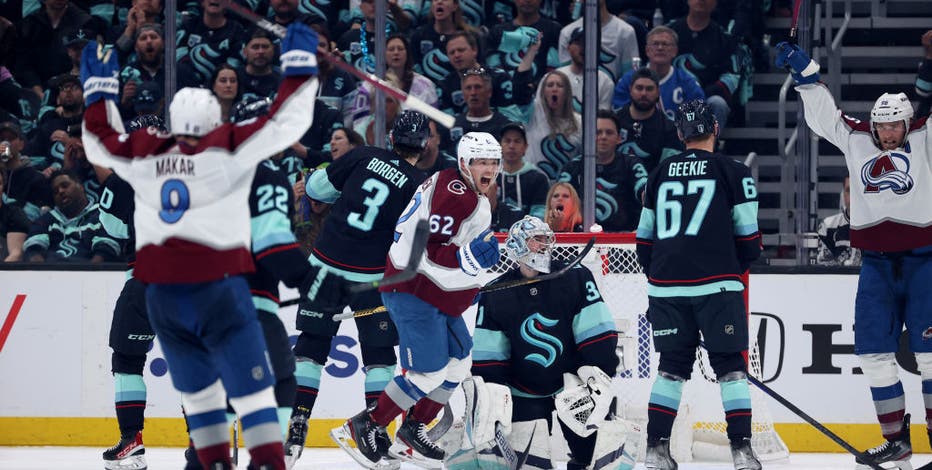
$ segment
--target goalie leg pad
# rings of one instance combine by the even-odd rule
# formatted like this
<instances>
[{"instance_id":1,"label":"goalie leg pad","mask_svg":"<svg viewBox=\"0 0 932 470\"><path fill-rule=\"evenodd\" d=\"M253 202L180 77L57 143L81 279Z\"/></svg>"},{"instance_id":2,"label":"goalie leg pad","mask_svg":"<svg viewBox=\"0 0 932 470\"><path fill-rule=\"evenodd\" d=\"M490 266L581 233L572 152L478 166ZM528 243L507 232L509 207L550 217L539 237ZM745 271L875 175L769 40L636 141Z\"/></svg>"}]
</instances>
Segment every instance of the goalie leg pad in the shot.
<instances>
[{"instance_id":1,"label":"goalie leg pad","mask_svg":"<svg viewBox=\"0 0 932 470\"><path fill-rule=\"evenodd\" d=\"M535 469L548 470L552 468L549 426L546 419L539 419L532 421L512 422L512 430L509 440L513 449L517 452L522 452L526 449L528 450L526 459L522 469Z\"/></svg>"},{"instance_id":2,"label":"goalie leg pad","mask_svg":"<svg viewBox=\"0 0 932 470\"><path fill-rule=\"evenodd\" d=\"M590 466L590 470L629 470L633 468L640 455L640 446L643 431L636 423L611 416L600 424L596 437L595 444Z\"/></svg>"},{"instance_id":3,"label":"goalie leg pad","mask_svg":"<svg viewBox=\"0 0 932 470\"><path fill-rule=\"evenodd\" d=\"M481 377L475 376L463 381L462 385L466 396L466 427L467 437L470 443L474 447L494 440L496 422L502 423L504 434L510 433L510 428L512 412L512 399L509 387L498 384L486 383Z\"/></svg>"}]
</instances>

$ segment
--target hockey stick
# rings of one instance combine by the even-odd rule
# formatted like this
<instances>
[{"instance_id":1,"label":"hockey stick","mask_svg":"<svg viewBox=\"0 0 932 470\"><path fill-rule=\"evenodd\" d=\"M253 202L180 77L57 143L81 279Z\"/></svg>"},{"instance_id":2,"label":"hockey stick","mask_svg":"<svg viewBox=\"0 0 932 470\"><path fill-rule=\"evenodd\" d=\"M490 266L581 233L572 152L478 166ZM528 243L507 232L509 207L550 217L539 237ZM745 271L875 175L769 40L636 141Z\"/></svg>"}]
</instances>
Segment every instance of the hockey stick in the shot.
<instances>
[{"instance_id":1,"label":"hockey stick","mask_svg":"<svg viewBox=\"0 0 932 470\"><path fill-rule=\"evenodd\" d=\"M862 462L876 470L883 470L883 467L873 461L873 459L865 453L860 452L836 434L817 421L788 400L751 375L747 374L747 380L753 384L795 414L804 420ZM932 466L932 462L928 465Z\"/></svg>"},{"instance_id":2,"label":"hockey stick","mask_svg":"<svg viewBox=\"0 0 932 470\"><path fill-rule=\"evenodd\" d=\"M588 255L595 243L597 237L592 237L576 257L565 266L557 271L547 274L530 278L519 279L485 286L479 290L480 294L533 284L557 278L561 276L576 266ZM338 314L333 317L333 321L340 321L351 318L366 316L387 311L384 305L372 308Z\"/></svg>"},{"instance_id":3,"label":"hockey stick","mask_svg":"<svg viewBox=\"0 0 932 470\"><path fill-rule=\"evenodd\" d=\"M366 82L414 110L418 111L447 128L453 128L455 121L454 116L444 113L426 102L395 87L390 83L377 77L372 74L364 72L349 64L334 54L317 49L317 55L324 58L333 65L342 70L349 73ZM230 0L226 0L224 5L226 9L274 35L280 38L285 38L286 28L273 22Z\"/></svg>"},{"instance_id":4,"label":"hockey stick","mask_svg":"<svg viewBox=\"0 0 932 470\"><path fill-rule=\"evenodd\" d=\"M237 416L234 420L232 434L233 432L232 445L232 462L234 466L238 464L238 456L239 444L238 446L239 432L238 430L239 426L239 420Z\"/></svg>"},{"instance_id":5,"label":"hockey stick","mask_svg":"<svg viewBox=\"0 0 932 470\"><path fill-rule=\"evenodd\" d=\"M794 0L793 12L792 15L790 28L789 35L791 41L795 40L797 32L797 28L798 20L801 8L801 5L804 0Z\"/></svg>"},{"instance_id":6,"label":"hockey stick","mask_svg":"<svg viewBox=\"0 0 932 470\"><path fill-rule=\"evenodd\" d=\"M452 426L454 420L453 417L453 412L451 407L448 403L444 405L443 414L438 422L431 427L427 432L428 436L432 442L437 442Z\"/></svg>"}]
</instances>

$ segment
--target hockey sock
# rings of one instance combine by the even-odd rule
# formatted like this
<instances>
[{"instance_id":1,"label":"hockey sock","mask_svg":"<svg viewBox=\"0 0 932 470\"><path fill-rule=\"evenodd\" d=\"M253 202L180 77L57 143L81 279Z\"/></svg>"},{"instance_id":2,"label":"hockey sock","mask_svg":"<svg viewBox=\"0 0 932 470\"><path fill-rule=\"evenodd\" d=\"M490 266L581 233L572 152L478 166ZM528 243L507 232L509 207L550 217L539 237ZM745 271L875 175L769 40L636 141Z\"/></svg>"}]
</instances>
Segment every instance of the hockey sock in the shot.
<instances>
[{"instance_id":1,"label":"hockey sock","mask_svg":"<svg viewBox=\"0 0 932 470\"><path fill-rule=\"evenodd\" d=\"M282 436L275 405L273 388L269 386L251 394L229 399L241 418L243 440L250 453L252 466L260 467L266 464L272 465L276 462L281 462L284 457Z\"/></svg>"},{"instance_id":2,"label":"hockey sock","mask_svg":"<svg viewBox=\"0 0 932 470\"><path fill-rule=\"evenodd\" d=\"M300 357L296 364L295 377L297 381L297 390L295 396L293 414L302 414L309 419L318 394L323 366L310 359Z\"/></svg>"},{"instance_id":3,"label":"hockey sock","mask_svg":"<svg viewBox=\"0 0 932 470\"><path fill-rule=\"evenodd\" d=\"M926 412L926 417L927 431L932 437L932 380L922 380L922 388L923 400Z\"/></svg>"},{"instance_id":4,"label":"hockey sock","mask_svg":"<svg viewBox=\"0 0 932 470\"><path fill-rule=\"evenodd\" d=\"M390 366L376 366L366 367L365 372L365 401L368 408L370 406L379 399L378 398L394 376L395 370L395 365Z\"/></svg>"},{"instance_id":5,"label":"hockey sock","mask_svg":"<svg viewBox=\"0 0 932 470\"><path fill-rule=\"evenodd\" d=\"M295 400L296 389L297 385L295 377L293 375L277 381L274 387L274 391L276 400L278 420L282 430L283 436L287 437L289 426L289 421L292 414L293 405Z\"/></svg>"},{"instance_id":6,"label":"hockey sock","mask_svg":"<svg viewBox=\"0 0 932 470\"><path fill-rule=\"evenodd\" d=\"M130 437L143 429L147 390L142 375L114 373L115 405L116 415L120 431L122 437Z\"/></svg>"},{"instance_id":7,"label":"hockey sock","mask_svg":"<svg viewBox=\"0 0 932 470\"><path fill-rule=\"evenodd\" d=\"M397 416L404 410L410 408L427 395L408 379L408 375L399 375L394 378L386 387L384 392L379 396L375 407L370 412L372 419L378 424L382 426L386 426Z\"/></svg>"},{"instance_id":8,"label":"hockey sock","mask_svg":"<svg viewBox=\"0 0 932 470\"><path fill-rule=\"evenodd\" d=\"M417 422L426 424L431 422L449 400L458 384L453 382L445 381L441 386L434 390L426 397L418 401L415 405L412 414L413 419Z\"/></svg>"},{"instance_id":9,"label":"hockey sock","mask_svg":"<svg viewBox=\"0 0 932 470\"><path fill-rule=\"evenodd\" d=\"M751 417L752 419L750 392L748 382L743 373L737 373L741 376L728 377L732 374L726 374L720 382L720 391L726 422L728 438L734 440L751 437Z\"/></svg>"},{"instance_id":10,"label":"hockey sock","mask_svg":"<svg viewBox=\"0 0 932 470\"><path fill-rule=\"evenodd\" d=\"M648 420L647 433L650 438L667 438L671 436L673 424L677 414L682 394L683 382L671 379L663 375L658 375L652 387L648 407Z\"/></svg>"},{"instance_id":11,"label":"hockey sock","mask_svg":"<svg viewBox=\"0 0 932 470\"><path fill-rule=\"evenodd\" d=\"M197 453L198 459L205 468L209 468L213 463L220 462L231 465L229 426L226 415L226 395L224 389L219 379L212 384L199 391L192 393L182 392L182 400L190 438L193 443Z\"/></svg>"},{"instance_id":12,"label":"hockey sock","mask_svg":"<svg viewBox=\"0 0 932 470\"><path fill-rule=\"evenodd\" d=\"M901 438L903 418L905 414L905 397L902 382L898 381L890 386L880 387L870 387L871 393L883 437L889 440L895 440Z\"/></svg>"}]
</instances>

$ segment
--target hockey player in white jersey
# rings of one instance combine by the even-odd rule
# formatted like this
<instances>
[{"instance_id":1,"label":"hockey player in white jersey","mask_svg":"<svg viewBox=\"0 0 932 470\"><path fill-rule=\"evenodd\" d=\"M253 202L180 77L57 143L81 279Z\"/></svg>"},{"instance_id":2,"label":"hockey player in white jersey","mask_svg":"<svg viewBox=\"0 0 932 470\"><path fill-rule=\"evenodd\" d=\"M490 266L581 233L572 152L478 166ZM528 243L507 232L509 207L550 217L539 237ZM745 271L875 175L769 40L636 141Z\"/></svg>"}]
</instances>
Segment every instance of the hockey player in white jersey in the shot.
<instances>
[{"instance_id":1,"label":"hockey player in white jersey","mask_svg":"<svg viewBox=\"0 0 932 470\"><path fill-rule=\"evenodd\" d=\"M433 468L438 468L445 452L427 437L426 427L446 404L455 388L469 375L473 341L461 315L475 300L483 281L479 273L491 267L499 260L498 242L488 228L491 221L490 203L484 194L495 180L501 168L501 147L495 138L487 133L476 132L464 135L458 145L458 168L442 170L423 182L401 216L396 227L396 241L389 250L384 276L390 276L405 268L409 258L416 225L421 219L430 221L431 231L423 260L418 264L416 277L409 281L381 287L382 299L398 331L401 364L407 373L395 376L372 406L349 419L343 427L335 429L332 434L339 444L362 465L370 468L389 452L395 457ZM384 428L403 411L413 407L398 430L390 450ZM348 445L355 440L357 451Z\"/></svg>"},{"instance_id":2,"label":"hockey player in white jersey","mask_svg":"<svg viewBox=\"0 0 932 470\"><path fill-rule=\"evenodd\" d=\"M913 109L906 95L885 93L876 100L867 123L842 114L826 86L819 82L820 66L796 45L784 42L777 45L776 66L790 69L805 109L806 122L814 132L840 149L844 154L851 179L850 236L852 247L862 249L862 263L855 307L855 351L868 382L885 443L866 452L877 463L889 462L907 470L912 451L909 433L909 415L905 413L905 397L895 358L899 338L905 325L922 380L922 394L926 410L932 407L932 352L932 343L927 336L932 319L932 210L932 131L926 118L913 120ZM927 426L932 426L932 420L927 412ZM860 469L869 467L858 462Z\"/></svg>"},{"instance_id":3,"label":"hockey player in white jersey","mask_svg":"<svg viewBox=\"0 0 932 470\"><path fill-rule=\"evenodd\" d=\"M281 46L284 77L269 115L241 124L221 124L219 103L209 90L186 88L174 95L169 109L172 134L150 133L142 130L125 135L116 103L118 89L116 53L91 41L82 53L81 76L85 91L84 142L89 162L111 168L134 188L137 259L135 274L141 282L147 283L146 300L150 320L165 353L174 387L180 391L191 438L202 466L213 469L232 468L226 410L227 397L244 424L243 438L251 456L250 468L285 469L283 446L272 387L274 376L268 365L266 346L243 274L254 270L250 247L249 189L258 163L298 140L311 124L317 85L316 59L317 35L304 24L291 24Z\"/></svg>"}]
</instances>

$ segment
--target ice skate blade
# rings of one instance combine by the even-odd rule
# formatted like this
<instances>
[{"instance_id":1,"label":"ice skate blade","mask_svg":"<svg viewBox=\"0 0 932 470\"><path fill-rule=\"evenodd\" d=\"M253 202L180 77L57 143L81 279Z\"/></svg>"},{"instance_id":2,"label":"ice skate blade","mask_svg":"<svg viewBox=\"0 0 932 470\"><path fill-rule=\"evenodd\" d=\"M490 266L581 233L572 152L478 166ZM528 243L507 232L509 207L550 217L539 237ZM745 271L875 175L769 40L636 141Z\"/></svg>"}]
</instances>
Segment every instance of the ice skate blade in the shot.
<instances>
[{"instance_id":1,"label":"ice skate blade","mask_svg":"<svg viewBox=\"0 0 932 470\"><path fill-rule=\"evenodd\" d=\"M883 468L889 470L913 470L913 467L909 461L895 461L883 462L878 465ZM861 464L856 464L856 470L871 470L872 466Z\"/></svg>"},{"instance_id":2,"label":"ice skate blade","mask_svg":"<svg viewBox=\"0 0 932 470\"><path fill-rule=\"evenodd\" d=\"M388 454L398 460L404 461L425 469L443 469L443 461L427 458L416 452L408 445L396 440L389 449Z\"/></svg>"},{"instance_id":3,"label":"ice skate blade","mask_svg":"<svg viewBox=\"0 0 932 470\"><path fill-rule=\"evenodd\" d=\"M289 470L293 469L301 455L303 450L303 446L292 445L285 448L290 449L290 453L286 452L285 459L286 469Z\"/></svg>"},{"instance_id":4,"label":"ice skate blade","mask_svg":"<svg viewBox=\"0 0 932 470\"><path fill-rule=\"evenodd\" d=\"M353 441L351 433L345 424L338 428L333 428L329 433L332 440L352 458L359 464L366 468L374 470L388 470L393 467L382 466L385 459L384 458L377 462L374 462L370 460L351 444ZM399 466L393 468L400 468L400 463Z\"/></svg>"},{"instance_id":5,"label":"ice skate blade","mask_svg":"<svg viewBox=\"0 0 932 470\"><path fill-rule=\"evenodd\" d=\"M104 468L107 470L147 470L147 465L144 454L134 455L120 460L104 461Z\"/></svg>"}]
</instances>

